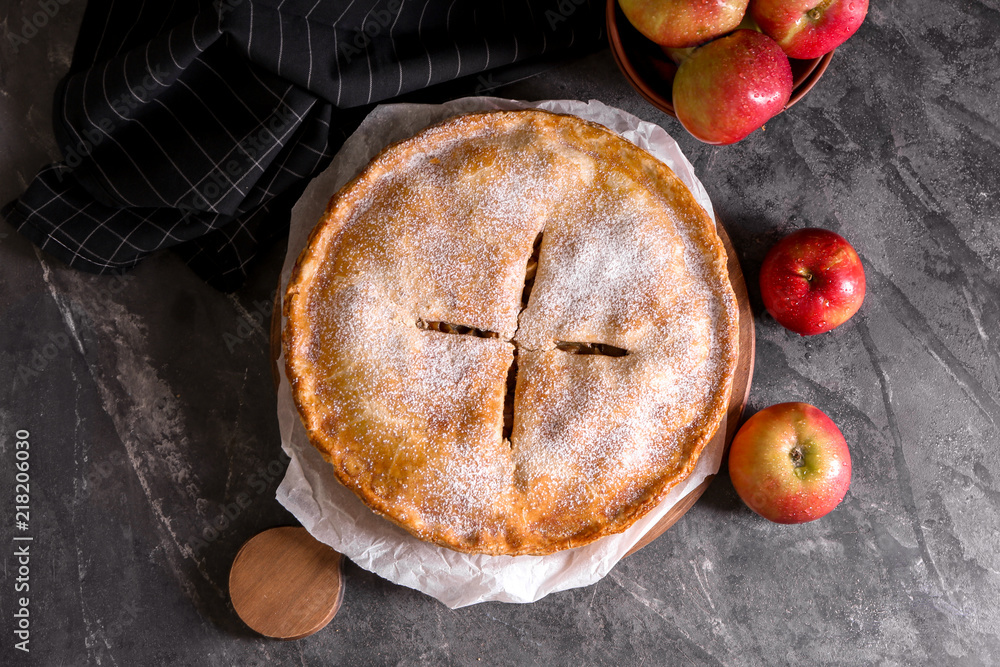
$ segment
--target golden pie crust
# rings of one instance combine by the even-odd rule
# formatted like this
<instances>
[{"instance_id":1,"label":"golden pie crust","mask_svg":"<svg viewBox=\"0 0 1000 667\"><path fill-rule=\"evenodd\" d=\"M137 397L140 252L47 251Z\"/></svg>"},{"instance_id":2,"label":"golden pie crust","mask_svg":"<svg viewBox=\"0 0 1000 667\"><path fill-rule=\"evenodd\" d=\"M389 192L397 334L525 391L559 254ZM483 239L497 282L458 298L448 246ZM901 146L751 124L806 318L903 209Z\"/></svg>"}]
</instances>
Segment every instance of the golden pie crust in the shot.
<instances>
[{"instance_id":1,"label":"golden pie crust","mask_svg":"<svg viewBox=\"0 0 1000 667\"><path fill-rule=\"evenodd\" d=\"M570 116L526 110L469 114L448 120L384 150L332 199L297 262L284 300L287 321L283 334L287 376L310 441L332 465L337 478L375 511L420 538L465 553L540 555L583 545L630 527L691 472L726 412L738 351L738 310L726 267L726 255L711 220L674 173L657 159L601 126ZM505 438L504 407L511 421L508 377L513 388L513 418ZM538 265L526 307L522 306L528 275Z\"/></svg>"}]
</instances>

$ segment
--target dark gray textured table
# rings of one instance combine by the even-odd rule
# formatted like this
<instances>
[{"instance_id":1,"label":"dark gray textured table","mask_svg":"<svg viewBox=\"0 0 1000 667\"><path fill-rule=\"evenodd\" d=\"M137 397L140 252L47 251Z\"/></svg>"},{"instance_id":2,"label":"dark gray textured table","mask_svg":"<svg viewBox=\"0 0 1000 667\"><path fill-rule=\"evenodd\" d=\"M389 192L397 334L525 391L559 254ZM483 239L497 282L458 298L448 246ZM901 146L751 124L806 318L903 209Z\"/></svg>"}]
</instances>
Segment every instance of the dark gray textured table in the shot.
<instances>
[{"instance_id":1,"label":"dark gray textured table","mask_svg":"<svg viewBox=\"0 0 1000 667\"><path fill-rule=\"evenodd\" d=\"M789 399L817 404L839 424L852 448L855 478L844 504L822 520L798 526L772 525L743 508L724 473L677 526L589 588L552 595L532 605L483 604L457 611L347 564L343 608L328 628L307 639L285 644L256 637L233 614L226 593L227 570L240 544L263 528L294 522L273 498L282 471L265 327L260 322L275 288L284 248L272 248L243 290L228 297L205 286L171 255L157 256L123 278L99 278L67 270L0 224L0 541L4 552L0 597L0 664L77 665L440 664L718 664L975 665L1000 663L1000 202L1000 5L995 1L874 3L861 32L837 53L827 74L804 101L737 146L715 148L700 144L630 90L605 51L496 92L507 97L599 99L666 127L693 161L740 253L757 318L757 364L748 412ZM828 227L846 236L864 257L869 293L859 316L830 334L804 339L785 331L761 312L756 270L767 248L785 232L804 226ZM16 54L4 34L0 51L0 200L15 197L38 168L58 154L50 128L51 91L67 66L84 2L72 0ZM14 651L16 562L14 535L30 534L30 654ZM31 522L27 532L14 530L14 439L19 429L31 431ZM0 9L7 31L18 30L38 2L19 0Z\"/></svg>"}]
</instances>

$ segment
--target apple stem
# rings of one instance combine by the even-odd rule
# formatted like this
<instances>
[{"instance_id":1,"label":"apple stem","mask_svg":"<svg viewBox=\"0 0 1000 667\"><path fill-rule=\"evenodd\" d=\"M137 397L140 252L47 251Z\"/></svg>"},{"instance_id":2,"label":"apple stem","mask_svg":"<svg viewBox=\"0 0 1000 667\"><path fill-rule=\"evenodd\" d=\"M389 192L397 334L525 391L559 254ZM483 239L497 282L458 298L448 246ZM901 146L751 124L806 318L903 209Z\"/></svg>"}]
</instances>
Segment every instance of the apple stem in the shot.
<instances>
[{"instance_id":1,"label":"apple stem","mask_svg":"<svg viewBox=\"0 0 1000 667\"><path fill-rule=\"evenodd\" d=\"M805 466L805 460L804 453L801 447L795 447L790 451L790 456L795 468L799 468Z\"/></svg>"},{"instance_id":2,"label":"apple stem","mask_svg":"<svg viewBox=\"0 0 1000 667\"><path fill-rule=\"evenodd\" d=\"M814 22L819 21L828 7L832 4L833 0L823 0L818 5L814 7L806 13L808 18Z\"/></svg>"}]
</instances>

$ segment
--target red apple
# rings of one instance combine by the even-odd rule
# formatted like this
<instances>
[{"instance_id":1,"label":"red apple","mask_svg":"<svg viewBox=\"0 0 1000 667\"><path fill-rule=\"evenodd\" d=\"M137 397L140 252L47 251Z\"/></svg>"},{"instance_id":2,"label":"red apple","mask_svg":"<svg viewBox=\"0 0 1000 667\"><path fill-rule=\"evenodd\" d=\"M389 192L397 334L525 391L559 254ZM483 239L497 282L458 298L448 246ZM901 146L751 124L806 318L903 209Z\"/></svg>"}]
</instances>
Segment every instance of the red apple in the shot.
<instances>
[{"instance_id":1,"label":"red apple","mask_svg":"<svg viewBox=\"0 0 1000 667\"><path fill-rule=\"evenodd\" d=\"M764 306L781 325L801 335L813 335L829 331L845 322L855 314L863 302L866 288L864 271L860 258L854 249L843 237L829 230L809 228L790 233L769 250L760 269L760 287Z\"/></svg>"},{"instance_id":2,"label":"red apple","mask_svg":"<svg viewBox=\"0 0 1000 667\"><path fill-rule=\"evenodd\" d=\"M750 14L764 32L775 39L789 57L800 59L816 58L833 50L855 33L865 18L869 4L869 0L751 0Z\"/></svg>"},{"instance_id":3,"label":"red apple","mask_svg":"<svg viewBox=\"0 0 1000 667\"><path fill-rule=\"evenodd\" d=\"M787 57L772 39L756 31L742 29L697 48L679 66L672 88L674 108L678 119L689 132L701 141L712 144L730 144L741 140L783 109L791 94L793 77Z\"/></svg>"},{"instance_id":4,"label":"red apple","mask_svg":"<svg viewBox=\"0 0 1000 667\"><path fill-rule=\"evenodd\" d=\"M780 523L801 523L817 519L829 513L842 501L849 487L852 469L849 449L843 436L832 420L818 408L800 401L771 406L753 415L741 428L733 440L729 455L729 473L736 491L749 508L769 520Z\"/></svg>"},{"instance_id":5,"label":"red apple","mask_svg":"<svg viewBox=\"0 0 1000 667\"><path fill-rule=\"evenodd\" d=\"M741 22L746 12L749 0L619 0L619 4L626 17L639 32L649 39L663 46L672 47L688 47L700 44L735 29Z\"/></svg>"}]
</instances>

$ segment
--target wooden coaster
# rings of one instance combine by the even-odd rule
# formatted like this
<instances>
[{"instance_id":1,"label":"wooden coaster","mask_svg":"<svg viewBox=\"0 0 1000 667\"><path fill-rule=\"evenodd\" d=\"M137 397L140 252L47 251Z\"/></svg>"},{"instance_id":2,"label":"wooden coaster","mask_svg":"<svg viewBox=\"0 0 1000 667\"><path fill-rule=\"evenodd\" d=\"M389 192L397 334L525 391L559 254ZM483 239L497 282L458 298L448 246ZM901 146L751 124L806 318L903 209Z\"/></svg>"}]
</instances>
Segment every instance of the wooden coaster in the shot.
<instances>
[{"instance_id":1,"label":"wooden coaster","mask_svg":"<svg viewBox=\"0 0 1000 667\"><path fill-rule=\"evenodd\" d=\"M339 610L343 598L342 571L342 555L315 539L302 527L279 527L262 532L245 543L235 558L230 574L229 585L231 599L237 614L250 628L267 637L289 640L302 638L315 633L327 625Z\"/></svg>"}]
</instances>

